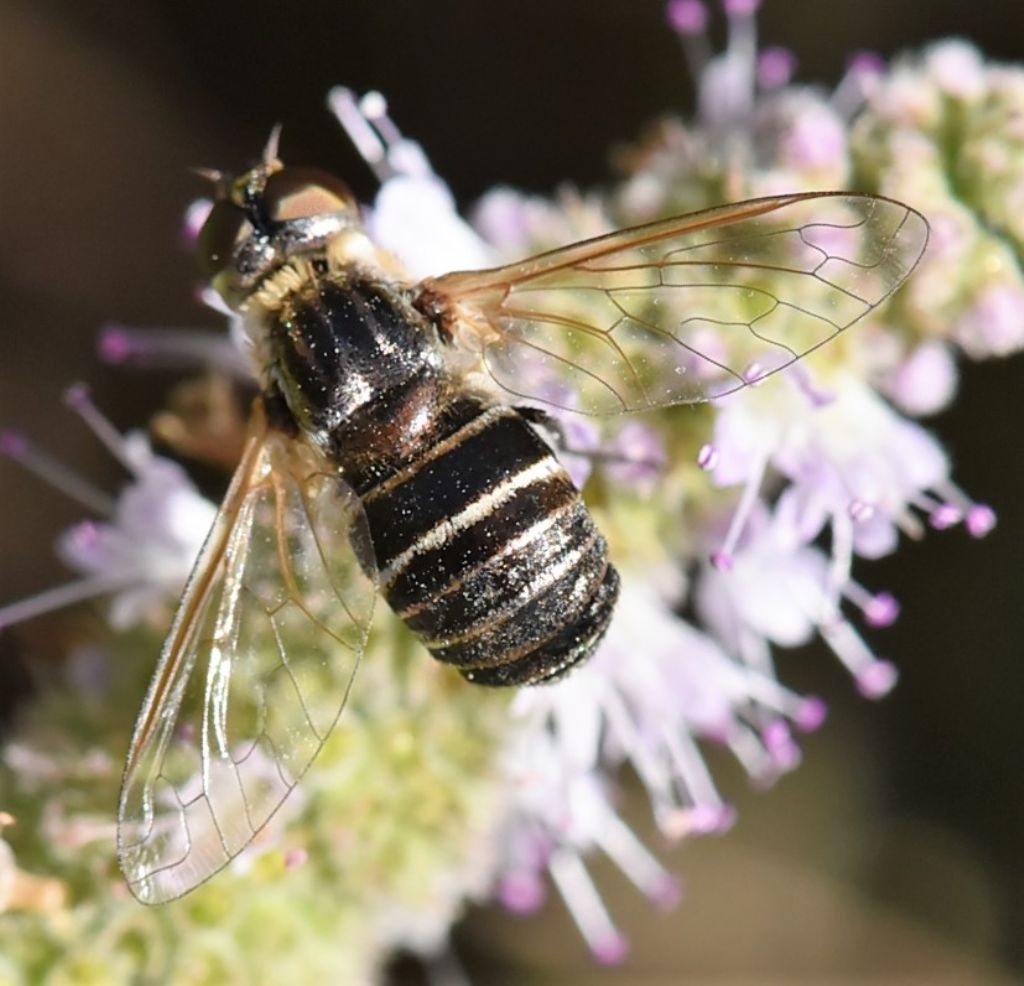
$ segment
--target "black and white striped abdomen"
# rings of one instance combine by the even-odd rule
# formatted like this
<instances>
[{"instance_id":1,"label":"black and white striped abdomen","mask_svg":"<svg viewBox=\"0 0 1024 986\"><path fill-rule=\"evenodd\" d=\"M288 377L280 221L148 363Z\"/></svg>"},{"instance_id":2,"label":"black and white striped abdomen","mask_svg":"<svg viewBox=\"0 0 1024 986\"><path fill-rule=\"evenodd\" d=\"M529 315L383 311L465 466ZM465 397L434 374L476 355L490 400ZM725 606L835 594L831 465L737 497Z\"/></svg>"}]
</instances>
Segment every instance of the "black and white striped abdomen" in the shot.
<instances>
[{"instance_id":1,"label":"black and white striped abdomen","mask_svg":"<svg viewBox=\"0 0 1024 986\"><path fill-rule=\"evenodd\" d=\"M437 659L453 664L473 683L514 686L553 679L590 655L606 629L618 592L618 577L607 556L607 547L570 479L549 448L516 410L506 407L487 408L379 485L363 492L384 596Z\"/></svg>"}]
</instances>

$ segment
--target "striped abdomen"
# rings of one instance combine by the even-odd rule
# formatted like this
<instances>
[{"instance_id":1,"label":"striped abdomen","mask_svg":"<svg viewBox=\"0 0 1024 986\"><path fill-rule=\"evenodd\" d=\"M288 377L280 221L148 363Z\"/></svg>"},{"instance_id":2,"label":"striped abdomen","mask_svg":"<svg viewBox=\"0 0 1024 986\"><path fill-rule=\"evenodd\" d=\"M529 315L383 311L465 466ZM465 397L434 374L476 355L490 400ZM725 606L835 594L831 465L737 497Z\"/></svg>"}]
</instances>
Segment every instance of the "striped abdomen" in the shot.
<instances>
[{"instance_id":1,"label":"striped abdomen","mask_svg":"<svg viewBox=\"0 0 1024 986\"><path fill-rule=\"evenodd\" d=\"M590 655L607 627L618 591L618 575L607 559L607 547L564 469L520 414L510 407L482 408L456 431L430 446L404 468L363 495L385 598L438 659L456 666L470 681L492 685L530 684L553 679Z\"/></svg>"},{"instance_id":2,"label":"striped abdomen","mask_svg":"<svg viewBox=\"0 0 1024 986\"><path fill-rule=\"evenodd\" d=\"M513 407L488 407L466 394L445 369L435 329L395 288L354 271L321 270L285 293L266 327L271 379L309 440L338 466L365 505L385 598L438 659L458 667L470 681L493 685L516 685L550 680L590 655L607 626L618 591L618 575L607 560L607 548L568 476L544 442Z\"/></svg>"}]
</instances>

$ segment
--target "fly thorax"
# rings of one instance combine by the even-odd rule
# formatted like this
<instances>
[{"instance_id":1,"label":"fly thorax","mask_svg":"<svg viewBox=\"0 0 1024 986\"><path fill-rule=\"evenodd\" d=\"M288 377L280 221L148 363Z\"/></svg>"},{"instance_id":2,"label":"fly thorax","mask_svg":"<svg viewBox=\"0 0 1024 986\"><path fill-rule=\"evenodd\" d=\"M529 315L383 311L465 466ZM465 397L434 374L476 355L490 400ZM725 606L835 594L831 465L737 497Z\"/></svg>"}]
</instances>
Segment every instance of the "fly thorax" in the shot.
<instances>
[{"instance_id":1,"label":"fly thorax","mask_svg":"<svg viewBox=\"0 0 1024 986\"><path fill-rule=\"evenodd\" d=\"M388 393L406 386L415 378L443 374L436 333L396 287L349 271L323 270L286 293L266 324L268 375L284 397L298 425L319 444L355 414Z\"/></svg>"}]
</instances>

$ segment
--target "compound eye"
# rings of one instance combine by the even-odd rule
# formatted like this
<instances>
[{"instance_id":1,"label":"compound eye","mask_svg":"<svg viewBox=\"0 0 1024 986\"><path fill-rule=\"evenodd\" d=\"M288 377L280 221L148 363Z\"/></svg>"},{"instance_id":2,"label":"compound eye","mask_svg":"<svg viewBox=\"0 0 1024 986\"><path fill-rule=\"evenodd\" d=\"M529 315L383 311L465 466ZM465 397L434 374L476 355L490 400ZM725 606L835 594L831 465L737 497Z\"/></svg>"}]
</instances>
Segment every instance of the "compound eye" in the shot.
<instances>
[{"instance_id":1,"label":"compound eye","mask_svg":"<svg viewBox=\"0 0 1024 986\"><path fill-rule=\"evenodd\" d=\"M355 210L355 200L345 184L330 174L316 169L297 167L286 167L268 177L263 193L263 198L268 218L273 222L284 222L338 212Z\"/></svg>"},{"instance_id":2,"label":"compound eye","mask_svg":"<svg viewBox=\"0 0 1024 986\"><path fill-rule=\"evenodd\" d=\"M214 204L200 231L197 242L197 259L202 272L211 281L226 268L231 259L237 244L251 231L251 227L242 211L229 200L220 200Z\"/></svg>"}]
</instances>

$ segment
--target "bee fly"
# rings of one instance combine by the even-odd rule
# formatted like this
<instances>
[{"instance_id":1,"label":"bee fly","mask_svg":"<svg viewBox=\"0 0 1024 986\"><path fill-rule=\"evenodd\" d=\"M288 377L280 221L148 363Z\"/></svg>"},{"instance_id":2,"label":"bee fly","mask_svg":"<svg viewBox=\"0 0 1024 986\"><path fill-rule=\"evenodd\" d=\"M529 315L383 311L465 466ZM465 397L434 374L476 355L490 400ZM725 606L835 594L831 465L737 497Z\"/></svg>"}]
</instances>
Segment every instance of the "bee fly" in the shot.
<instances>
[{"instance_id":1,"label":"bee fly","mask_svg":"<svg viewBox=\"0 0 1024 986\"><path fill-rule=\"evenodd\" d=\"M361 501L376 562L379 589L395 612L438 659L455 666L471 681L494 686L531 684L556 678L591 652L607 626L618 591L618 576L608 561L607 548L562 465L519 410L476 391L446 364L443 340L448 336L438 290L411 290L390 280L359 225L356 207L343 188L329 176L266 165L249 172L218 207L200 243L209 251L214 284L246 314L263 370L263 402L268 418L312 447ZM240 223L247 240L232 254Z\"/></svg>"},{"instance_id":2,"label":"bee fly","mask_svg":"<svg viewBox=\"0 0 1024 986\"><path fill-rule=\"evenodd\" d=\"M250 344L261 387L242 460L183 596L133 735L119 810L119 856L133 894L150 904L182 895L225 865L251 841L307 770L344 705L365 644L378 592L432 653L476 685L515 686L553 681L592 655L612 616L620 582L603 539L557 456L538 433L528 400L552 403L571 385L571 409L595 415L637 411L721 396L752 381L728 361L763 365L760 377L790 364L881 304L912 271L927 241L927 224L917 212L890 199L839 193L782 194L619 231L497 269L449 274L411 285L365 235L353 197L328 174L281 165L273 139L261 164L222 188L199 238L199 253L213 286L237 314Z\"/></svg>"}]
</instances>

